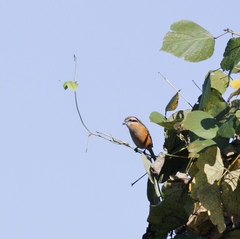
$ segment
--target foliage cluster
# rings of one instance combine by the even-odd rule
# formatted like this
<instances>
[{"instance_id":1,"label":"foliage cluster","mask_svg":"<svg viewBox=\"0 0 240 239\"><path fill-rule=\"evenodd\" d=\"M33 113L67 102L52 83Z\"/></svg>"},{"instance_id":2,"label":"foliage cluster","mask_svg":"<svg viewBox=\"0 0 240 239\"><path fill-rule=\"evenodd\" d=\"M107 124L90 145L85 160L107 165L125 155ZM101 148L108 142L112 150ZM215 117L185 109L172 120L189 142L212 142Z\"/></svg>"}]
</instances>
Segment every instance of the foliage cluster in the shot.
<instances>
[{"instance_id":1,"label":"foliage cluster","mask_svg":"<svg viewBox=\"0 0 240 239\"><path fill-rule=\"evenodd\" d=\"M164 115L158 112L151 112L150 120L164 128L164 135L165 139L164 146L166 153L160 153L155 162L151 162L147 155L143 151L142 156L148 175L147 194L150 205L148 220L149 225L142 239L164 239L170 236L176 239L183 239L188 238L203 239L207 238L220 239L226 238L231 239L240 238L240 185L239 181L240 173L240 100L231 98L240 94L240 79L232 80L232 75L240 73L240 35L226 28L224 34L230 33L232 36L227 43L219 68L208 72L202 86L202 92L194 106L189 109L176 111L170 117L166 118L166 113L177 109L180 91L175 94L166 107ZM166 35L161 50L168 52L178 57L183 57L186 61L197 62L210 58L214 52L216 37L194 22L186 20L182 20L171 25L171 30ZM81 122L88 132L89 136L94 135L105 139L111 142L131 147L129 144L106 134L91 132L83 122L77 103L76 90L78 86L74 76L74 81L64 82L64 88L73 90L75 94L75 102ZM236 89L226 101L223 96L229 86ZM78 58L74 57L75 63Z\"/></svg>"},{"instance_id":2,"label":"foliage cluster","mask_svg":"<svg viewBox=\"0 0 240 239\"><path fill-rule=\"evenodd\" d=\"M233 74L239 73L240 51L240 38L232 36L237 34L227 28L224 34L231 33L231 37L227 43L219 68L208 72L202 86L202 92L194 106L189 110L179 110L173 113L169 118L158 112L151 112L150 120L164 128L165 136L164 148L167 150L165 156L161 154L153 164L149 163L149 168L153 168L156 163L164 157L164 162L158 170L161 176L159 183L163 183L160 194L157 189L150 169L147 190L148 198L150 202L150 210L148 218L149 225L142 239L158 239L167 238L174 230L174 238L178 239L189 238L240 238L240 185L239 181L240 171L240 99L231 100L240 93L240 80L232 80ZM166 34L161 50L168 52L178 57L184 57L185 61L196 62L202 61L212 56L216 39L206 30L192 21L182 20L171 25L171 31ZM166 106L166 111L175 110L177 106L179 91ZM226 101L223 96L230 85L236 89ZM146 162L147 158L143 153L143 158Z\"/></svg>"}]
</instances>

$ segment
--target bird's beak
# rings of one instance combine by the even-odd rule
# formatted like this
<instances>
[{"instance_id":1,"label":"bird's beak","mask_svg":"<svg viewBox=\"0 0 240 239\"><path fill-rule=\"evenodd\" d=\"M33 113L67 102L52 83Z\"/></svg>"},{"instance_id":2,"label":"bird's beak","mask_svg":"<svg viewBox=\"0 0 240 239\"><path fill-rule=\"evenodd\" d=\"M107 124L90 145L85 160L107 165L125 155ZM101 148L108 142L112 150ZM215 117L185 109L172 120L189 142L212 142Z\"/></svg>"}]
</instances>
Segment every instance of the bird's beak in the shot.
<instances>
[{"instance_id":1,"label":"bird's beak","mask_svg":"<svg viewBox=\"0 0 240 239\"><path fill-rule=\"evenodd\" d=\"M125 121L124 123L123 121L122 125L126 125Z\"/></svg>"}]
</instances>

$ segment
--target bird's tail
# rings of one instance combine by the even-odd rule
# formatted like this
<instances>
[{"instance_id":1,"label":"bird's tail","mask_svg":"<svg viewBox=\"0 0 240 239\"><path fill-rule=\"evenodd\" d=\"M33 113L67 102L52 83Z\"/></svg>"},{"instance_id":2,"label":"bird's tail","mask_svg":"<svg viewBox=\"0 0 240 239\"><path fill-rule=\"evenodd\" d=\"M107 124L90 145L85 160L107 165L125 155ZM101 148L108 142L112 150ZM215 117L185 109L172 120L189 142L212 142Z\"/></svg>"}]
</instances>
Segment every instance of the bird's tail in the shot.
<instances>
[{"instance_id":1,"label":"bird's tail","mask_svg":"<svg viewBox=\"0 0 240 239\"><path fill-rule=\"evenodd\" d=\"M156 158L156 157L152 149L152 147L149 147L148 149L149 153L150 151L151 157L155 162Z\"/></svg>"}]
</instances>

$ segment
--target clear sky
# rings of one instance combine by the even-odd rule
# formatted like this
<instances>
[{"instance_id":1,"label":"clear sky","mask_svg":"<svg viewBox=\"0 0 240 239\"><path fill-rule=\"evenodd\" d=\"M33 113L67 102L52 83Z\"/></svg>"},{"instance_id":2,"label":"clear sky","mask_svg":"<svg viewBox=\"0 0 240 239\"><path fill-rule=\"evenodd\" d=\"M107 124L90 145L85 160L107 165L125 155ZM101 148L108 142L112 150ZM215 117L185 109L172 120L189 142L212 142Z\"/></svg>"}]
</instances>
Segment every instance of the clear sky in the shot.
<instances>
[{"instance_id":1,"label":"clear sky","mask_svg":"<svg viewBox=\"0 0 240 239\"><path fill-rule=\"evenodd\" d=\"M209 60L199 63L188 63L167 53L159 51L164 37L172 23L184 19L192 20L207 29L215 36L222 34L225 27L240 32L239 13L240 2L230 0L225 4L215 0L209 1L154 1L130 0L114 1L106 0L98 1L60 0L22 1L12 0L0 2L1 55L0 60L1 143L0 190L0 239L70 239L89 238L140 239L146 228L149 204L146 195L146 177L131 188L131 183L145 172L140 155L125 147L115 145L96 137L91 137L86 154L88 134L81 124L76 111L73 92L63 90L62 82L73 80L74 67L73 54L78 57L77 79L79 86L77 93L81 112L85 122L92 131L96 130L109 134L133 144L126 127L122 125L124 118L130 115L136 115L149 127L154 143L154 150L156 154L162 151L163 139L163 129L149 121L149 116L152 111L164 112L165 106L176 92L159 76L158 71L165 74L193 105L201 92L193 85L192 80L201 86L205 76L209 70L218 68L229 36L225 36L217 41L214 56ZM179 109L188 109L188 105L180 98Z\"/></svg>"}]
</instances>

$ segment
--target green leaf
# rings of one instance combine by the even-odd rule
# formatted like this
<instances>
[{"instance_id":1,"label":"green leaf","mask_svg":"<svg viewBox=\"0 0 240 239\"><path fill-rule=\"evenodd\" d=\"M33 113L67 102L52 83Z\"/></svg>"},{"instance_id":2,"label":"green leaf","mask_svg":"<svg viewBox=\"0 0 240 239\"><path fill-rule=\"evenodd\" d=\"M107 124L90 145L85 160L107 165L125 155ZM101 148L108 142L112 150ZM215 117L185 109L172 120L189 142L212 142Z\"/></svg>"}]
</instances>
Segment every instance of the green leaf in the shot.
<instances>
[{"instance_id":1,"label":"green leaf","mask_svg":"<svg viewBox=\"0 0 240 239\"><path fill-rule=\"evenodd\" d=\"M182 122L184 128L188 129L189 130L196 134L196 135L205 139L211 139L215 137L218 130L218 123L213 117L213 116L203 111L197 110L188 114L186 119Z\"/></svg>"},{"instance_id":2,"label":"green leaf","mask_svg":"<svg viewBox=\"0 0 240 239\"><path fill-rule=\"evenodd\" d=\"M78 87L78 83L75 81L68 81L70 82L65 82L63 85L63 86L65 90L69 88L70 89L74 91L76 91Z\"/></svg>"},{"instance_id":3,"label":"green leaf","mask_svg":"<svg viewBox=\"0 0 240 239\"><path fill-rule=\"evenodd\" d=\"M202 154L201 154L197 162L197 167L198 165L199 170L203 171L205 175L204 176L209 184L215 184L213 183L220 179L223 173L224 169L223 163L220 150L218 147L214 146L213 146L209 148Z\"/></svg>"},{"instance_id":4,"label":"green leaf","mask_svg":"<svg viewBox=\"0 0 240 239\"><path fill-rule=\"evenodd\" d=\"M220 70L216 70L212 71L209 71L206 78L210 81L210 85L212 89L213 88L217 90L222 94L224 94L226 91L228 87L229 83L229 78L225 73Z\"/></svg>"},{"instance_id":5,"label":"green leaf","mask_svg":"<svg viewBox=\"0 0 240 239\"><path fill-rule=\"evenodd\" d=\"M231 231L231 230L225 233L224 234L224 239L238 239L240 234L240 229L234 228L235 229Z\"/></svg>"},{"instance_id":6,"label":"green leaf","mask_svg":"<svg viewBox=\"0 0 240 239\"><path fill-rule=\"evenodd\" d=\"M172 200L180 202L183 197L184 194L187 195L186 188L187 185L189 181L188 175L187 174L179 173L180 174L170 176L170 179L165 182L162 187L162 191L163 199L166 200Z\"/></svg>"},{"instance_id":7,"label":"green leaf","mask_svg":"<svg viewBox=\"0 0 240 239\"><path fill-rule=\"evenodd\" d=\"M156 112L152 112L150 116L149 117L151 122L153 122L157 124L160 124L167 121L166 117L160 113Z\"/></svg>"},{"instance_id":8,"label":"green leaf","mask_svg":"<svg viewBox=\"0 0 240 239\"><path fill-rule=\"evenodd\" d=\"M238 126L239 126L239 122L236 116L235 115L231 115L220 127L217 133L218 133L219 136L229 138L233 137Z\"/></svg>"},{"instance_id":9,"label":"green leaf","mask_svg":"<svg viewBox=\"0 0 240 239\"><path fill-rule=\"evenodd\" d=\"M240 110L237 110L235 114L238 119L239 121L240 119Z\"/></svg>"},{"instance_id":10,"label":"green leaf","mask_svg":"<svg viewBox=\"0 0 240 239\"><path fill-rule=\"evenodd\" d=\"M228 73L231 74L231 72L234 68L240 61L240 38L231 38L228 42L223 55L224 57L220 64L222 69L230 72Z\"/></svg>"},{"instance_id":11,"label":"green leaf","mask_svg":"<svg viewBox=\"0 0 240 239\"><path fill-rule=\"evenodd\" d=\"M148 177L147 186L147 197L150 203L150 205L157 205L160 201L160 197L156 195L155 185L151 182L149 178Z\"/></svg>"},{"instance_id":12,"label":"green leaf","mask_svg":"<svg viewBox=\"0 0 240 239\"><path fill-rule=\"evenodd\" d=\"M152 112L149 118L150 118L150 121L159 125L167 129L173 129L173 127L176 122L172 122L168 121L166 117L160 113L156 112Z\"/></svg>"},{"instance_id":13,"label":"green leaf","mask_svg":"<svg viewBox=\"0 0 240 239\"><path fill-rule=\"evenodd\" d=\"M175 229L180 226L184 225L187 221L188 215L183 205L177 202L169 200L170 201L164 200L159 205L154 207L150 207L150 213L148 218L148 222L157 226L161 232L168 232ZM158 238L167 238L165 237L155 237Z\"/></svg>"},{"instance_id":14,"label":"green leaf","mask_svg":"<svg viewBox=\"0 0 240 239\"><path fill-rule=\"evenodd\" d=\"M190 144L189 143L188 150L190 153L194 153L195 154L200 152L208 147L213 146L211 145L216 145L216 142L211 139L204 140L198 139L194 141Z\"/></svg>"},{"instance_id":15,"label":"green leaf","mask_svg":"<svg viewBox=\"0 0 240 239\"><path fill-rule=\"evenodd\" d=\"M217 226L219 233L221 233L225 231L226 227L224 219L222 207L222 203L220 199L220 192L219 187L218 187L216 182L212 185L205 182L205 184L200 186L200 187L197 194L203 206L208 210L212 223Z\"/></svg>"},{"instance_id":16,"label":"green leaf","mask_svg":"<svg viewBox=\"0 0 240 239\"><path fill-rule=\"evenodd\" d=\"M231 73L234 74L236 74L240 72L240 65L236 65L232 71Z\"/></svg>"},{"instance_id":17,"label":"green leaf","mask_svg":"<svg viewBox=\"0 0 240 239\"><path fill-rule=\"evenodd\" d=\"M204 82L203 87L203 93L200 100L199 106L199 110L202 110L209 113L214 117L216 117L228 109L228 105L223 98L222 95L226 90L228 86L229 79L227 78L225 74L220 71L210 71L207 75Z\"/></svg>"},{"instance_id":18,"label":"green leaf","mask_svg":"<svg viewBox=\"0 0 240 239\"><path fill-rule=\"evenodd\" d=\"M164 40L161 50L171 53L179 58L183 57L187 61L193 62L197 62L205 60L211 57L213 53L214 49L215 41L213 36L206 30L197 24L191 21L187 20L182 20L171 25L171 31L167 33Z\"/></svg>"},{"instance_id":19,"label":"green leaf","mask_svg":"<svg viewBox=\"0 0 240 239\"><path fill-rule=\"evenodd\" d=\"M240 197L240 190L239 175L240 171L239 169L235 171L230 171L224 178L224 180L221 185L222 189L222 191L221 198L224 206L224 210L227 216L238 215L240 215L240 209L239 205Z\"/></svg>"},{"instance_id":20,"label":"green leaf","mask_svg":"<svg viewBox=\"0 0 240 239\"><path fill-rule=\"evenodd\" d=\"M160 113L156 112L152 112L149 118L150 118L150 121L155 123L163 127L168 130L171 130L175 129L174 127L177 123L182 122L185 117L186 119L186 115L192 110L187 109L189 110L182 111L184 110L181 110L171 115L168 119L163 115Z\"/></svg>"}]
</instances>

